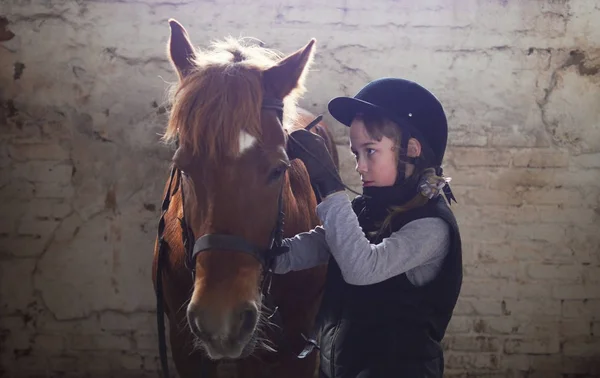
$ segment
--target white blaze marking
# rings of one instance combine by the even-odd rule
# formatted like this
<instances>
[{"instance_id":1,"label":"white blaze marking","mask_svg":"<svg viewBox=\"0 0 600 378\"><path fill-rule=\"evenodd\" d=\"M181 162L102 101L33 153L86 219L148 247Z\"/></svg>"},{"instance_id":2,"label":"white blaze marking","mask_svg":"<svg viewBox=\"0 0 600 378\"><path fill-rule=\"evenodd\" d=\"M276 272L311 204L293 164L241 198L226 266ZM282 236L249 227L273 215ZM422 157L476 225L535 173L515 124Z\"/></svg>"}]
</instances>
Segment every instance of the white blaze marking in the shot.
<instances>
[{"instance_id":1,"label":"white blaze marking","mask_svg":"<svg viewBox=\"0 0 600 378\"><path fill-rule=\"evenodd\" d=\"M241 131L239 139L240 151L240 155L242 154L253 146L256 141L256 138L244 131Z\"/></svg>"}]
</instances>

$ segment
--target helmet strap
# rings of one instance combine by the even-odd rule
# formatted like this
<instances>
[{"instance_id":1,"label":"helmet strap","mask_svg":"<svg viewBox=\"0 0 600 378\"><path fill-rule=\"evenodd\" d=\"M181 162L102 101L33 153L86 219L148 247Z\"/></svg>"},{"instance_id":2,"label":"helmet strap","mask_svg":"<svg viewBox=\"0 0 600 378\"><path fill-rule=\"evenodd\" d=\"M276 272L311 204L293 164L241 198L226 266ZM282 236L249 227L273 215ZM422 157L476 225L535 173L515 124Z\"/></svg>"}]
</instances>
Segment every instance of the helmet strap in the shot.
<instances>
[{"instance_id":1,"label":"helmet strap","mask_svg":"<svg viewBox=\"0 0 600 378\"><path fill-rule=\"evenodd\" d=\"M402 130L400 145L400 148L398 152L397 165L397 175L396 180L394 185L398 185L403 183L406 178L406 164L413 164L414 158L407 156L408 150L408 143L411 137L410 131L404 128Z\"/></svg>"}]
</instances>

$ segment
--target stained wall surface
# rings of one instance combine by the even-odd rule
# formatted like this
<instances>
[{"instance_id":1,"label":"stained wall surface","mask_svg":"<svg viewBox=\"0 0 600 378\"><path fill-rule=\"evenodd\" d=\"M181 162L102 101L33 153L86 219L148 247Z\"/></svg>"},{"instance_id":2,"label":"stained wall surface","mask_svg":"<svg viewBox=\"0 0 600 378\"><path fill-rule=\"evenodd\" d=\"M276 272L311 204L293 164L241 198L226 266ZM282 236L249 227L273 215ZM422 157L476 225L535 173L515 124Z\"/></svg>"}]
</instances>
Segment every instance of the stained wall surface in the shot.
<instances>
[{"instance_id":1,"label":"stained wall surface","mask_svg":"<svg viewBox=\"0 0 600 378\"><path fill-rule=\"evenodd\" d=\"M71 376L154 375L158 368L154 294L151 281L151 257L162 191L172 151L158 141L167 119L166 89L177 79L167 59L168 18L174 17L187 28L194 43L204 47L214 38L252 36L287 54L317 38L317 54L301 104L316 114L325 112L328 99L338 95L352 95L370 80L383 76L402 76L428 86L442 101L449 117L450 143L444 165L459 203L454 208L463 234L465 274L461 297L445 341L447 377L526 377L600 376L600 21L600 7L595 0L532 1L480 0L377 1L335 0L246 1L236 0L196 1L129 1L3 0L0 4L0 323L1 371L12 377L61 372ZM333 127L342 161L342 177L357 190L359 182L348 147L347 129L324 116Z\"/></svg>"}]
</instances>

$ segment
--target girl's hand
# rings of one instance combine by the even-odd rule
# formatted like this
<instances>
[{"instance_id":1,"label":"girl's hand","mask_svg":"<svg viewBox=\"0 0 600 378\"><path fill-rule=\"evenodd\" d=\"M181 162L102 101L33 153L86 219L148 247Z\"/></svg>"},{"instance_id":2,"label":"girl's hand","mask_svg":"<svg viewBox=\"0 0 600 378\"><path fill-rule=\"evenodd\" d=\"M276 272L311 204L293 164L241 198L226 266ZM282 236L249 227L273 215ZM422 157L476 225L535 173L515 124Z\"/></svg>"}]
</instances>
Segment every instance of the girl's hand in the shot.
<instances>
[{"instance_id":1,"label":"girl's hand","mask_svg":"<svg viewBox=\"0 0 600 378\"><path fill-rule=\"evenodd\" d=\"M318 135L304 129L300 129L290 133L287 147L287 151L289 159L300 159L305 165L310 177L311 182L318 191L318 195L322 198L335 192L344 190L344 186L323 138Z\"/></svg>"}]
</instances>

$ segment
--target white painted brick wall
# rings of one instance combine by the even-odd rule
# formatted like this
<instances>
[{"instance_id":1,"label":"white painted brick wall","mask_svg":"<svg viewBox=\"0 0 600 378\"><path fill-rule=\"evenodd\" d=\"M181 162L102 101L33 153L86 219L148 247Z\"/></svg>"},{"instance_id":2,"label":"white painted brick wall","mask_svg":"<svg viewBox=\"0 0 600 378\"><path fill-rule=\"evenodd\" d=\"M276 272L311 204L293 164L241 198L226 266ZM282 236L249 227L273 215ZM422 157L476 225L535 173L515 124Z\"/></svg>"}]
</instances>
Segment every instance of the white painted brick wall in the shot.
<instances>
[{"instance_id":1,"label":"white painted brick wall","mask_svg":"<svg viewBox=\"0 0 600 378\"><path fill-rule=\"evenodd\" d=\"M253 36L286 53L297 50L312 37L317 38L317 54L302 105L316 113L325 112L328 99L341 94L352 95L369 80L382 76L402 76L417 80L434 91L443 102L450 118L450 143L444 167L460 204L453 207L463 231L465 276L463 290L445 341L447 377L525 377L529 378L600 377L600 93L600 8L594 0L532 1L480 0L374 1L344 0L268 1L89 1L85 2L4 0L0 4L0 261L0 377L60 376L67 377L155 377L159 367L153 292L150 278L151 254L161 194L170 154L156 139L165 124L165 84L176 79L164 53L169 30L166 20L172 16L184 24L195 43L205 47L209 39L227 36ZM347 129L324 117L333 126L341 158L342 177L357 190L359 183L347 145Z\"/></svg>"}]
</instances>

